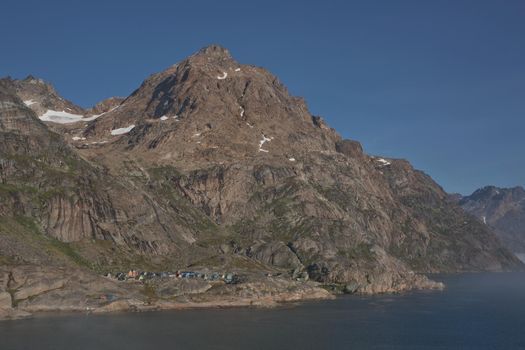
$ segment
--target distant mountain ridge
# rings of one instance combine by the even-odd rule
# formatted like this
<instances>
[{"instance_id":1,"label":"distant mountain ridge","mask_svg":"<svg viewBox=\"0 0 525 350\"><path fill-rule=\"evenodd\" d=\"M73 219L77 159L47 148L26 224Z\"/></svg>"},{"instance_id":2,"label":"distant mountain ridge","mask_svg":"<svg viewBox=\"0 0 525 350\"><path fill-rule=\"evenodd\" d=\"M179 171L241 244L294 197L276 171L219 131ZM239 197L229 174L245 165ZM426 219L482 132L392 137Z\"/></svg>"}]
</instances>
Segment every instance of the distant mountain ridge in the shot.
<instances>
[{"instance_id":1,"label":"distant mountain ridge","mask_svg":"<svg viewBox=\"0 0 525 350\"><path fill-rule=\"evenodd\" d=\"M470 195L462 198L459 203L465 210L479 218L482 222L494 228L498 236L507 247L509 249L518 254L525 254L525 188L518 186L511 188L500 188L493 186L487 186L477 190Z\"/></svg>"}]
</instances>

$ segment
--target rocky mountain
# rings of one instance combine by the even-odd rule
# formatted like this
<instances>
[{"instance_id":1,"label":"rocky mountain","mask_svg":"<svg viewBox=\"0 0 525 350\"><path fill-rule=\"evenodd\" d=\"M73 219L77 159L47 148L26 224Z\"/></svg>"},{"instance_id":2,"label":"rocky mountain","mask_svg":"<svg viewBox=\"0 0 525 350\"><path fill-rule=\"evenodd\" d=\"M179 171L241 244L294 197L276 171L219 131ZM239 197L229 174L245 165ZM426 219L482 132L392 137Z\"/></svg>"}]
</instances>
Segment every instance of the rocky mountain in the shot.
<instances>
[{"instance_id":1,"label":"rocky mountain","mask_svg":"<svg viewBox=\"0 0 525 350\"><path fill-rule=\"evenodd\" d=\"M488 186L477 190L473 193L460 199L459 203L465 210L474 215L485 224L493 228L500 239L507 248L516 253L524 256L525 252L525 189L519 186L512 188L500 188L492 186Z\"/></svg>"},{"instance_id":2,"label":"rocky mountain","mask_svg":"<svg viewBox=\"0 0 525 350\"><path fill-rule=\"evenodd\" d=\"M1 210L3 219L27 217L48 236L66 243L88 240L108 240L133 249L139 252L151 250L158 253L162 250L169 251L169 246L158 247L156 241L168 241L172 243L194 241L186 223L175 236L171 233L180 226L172 220L178 216L172 212L168 217L157 208L158 204L140 191L130 187L129 183L111 176L106 169L86 160L59 135L46 126L35 114L14 92L13 86L9 80L2 80L0 84L2 91L1 129L2 143L0 147L2 184L6 198L2 203ZM161 218L170 229L163 228L156 218Z\"/></svg>"},{"instance_id":3,"label":"rocky mountain","mask_svg":"<svg viewBox=\"0 0 525 350\"><path fill-rule=\"evenodd\" d=\"M373 293L437 287L420 273L519 269L523 265L500 244L490 228L463 211L428 175L416 170L406 161L367 155L357 141L343 139L318 116L311 115L303 99L291 96L279 80L265 69L236 62L225 48L211 45L164 71L150 76L127 99L111 98L86 111L61 98L50 85L32 77L23 80L1 79L0 142L0 216L1 262L8 268L46 264L83 269L84 273L119 271L131 268L164 270L189 269L215 269L235 271L261 283L263 273L282 274L283 280L269 289L290 285L292 280L308 281L311 294L320 295L315 283L342 287L350 292ZM297 295L307 296L303 285Z\"/></svg>"}]
</instances>

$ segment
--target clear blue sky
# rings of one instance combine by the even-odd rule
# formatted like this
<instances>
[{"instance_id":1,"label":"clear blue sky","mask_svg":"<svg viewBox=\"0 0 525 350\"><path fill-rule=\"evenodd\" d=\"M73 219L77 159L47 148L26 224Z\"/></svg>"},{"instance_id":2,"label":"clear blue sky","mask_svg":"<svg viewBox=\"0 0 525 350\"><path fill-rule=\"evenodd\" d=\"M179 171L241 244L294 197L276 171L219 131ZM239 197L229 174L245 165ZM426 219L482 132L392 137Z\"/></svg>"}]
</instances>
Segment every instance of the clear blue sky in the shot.
<instances>
[{"instance_id":1,"label":"clear blue sky","mask_svg":"<svg viewBox=\"0 0 525 350\"><path fill-rule=\"evenodd\" d=\"M368 153L405 158L432 176L448 191L466 193L488 184L503 186L525 185L525 0L479 0L289 1L185 1L135 0L47 1L2 0L0 7L0 31L2 35L0 58L0 76L10 75L21 79L30 73L51 82L63 96L83 106L89 106L104 98L115 95L126 96L147 76L177 62L202 47L214 42L227 47L240 62L263 66L279 76L293 94L305 97L312 112L322 116L345 137L361 141Z\"/></svg>"}]
</instances>

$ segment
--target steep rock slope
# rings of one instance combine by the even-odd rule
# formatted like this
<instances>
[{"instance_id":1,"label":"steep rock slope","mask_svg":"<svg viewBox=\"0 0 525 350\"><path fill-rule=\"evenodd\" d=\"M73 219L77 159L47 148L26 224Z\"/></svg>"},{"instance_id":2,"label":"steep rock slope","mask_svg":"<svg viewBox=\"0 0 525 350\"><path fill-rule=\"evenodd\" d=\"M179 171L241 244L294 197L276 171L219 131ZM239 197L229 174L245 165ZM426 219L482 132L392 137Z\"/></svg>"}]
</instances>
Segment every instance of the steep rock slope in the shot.
<instances>
[{"instance_id":1,"label":"steep rock slope","mask_svg":"<svg viewBox=\"0 0 525 350\"><path fill-rule=\"evenodd\" d=\"M482 224L472 216L468 214L452 201L450 201L447 193L427 175L420 171L414 170L408 162L404 161L394 160L390 166L380 165L380 169L387 177L397 202L401 203L408 211L408 217L400 222L402 234L398 236L398 240L393 249L397 255L405 257L413 267L419 270L449 271L462 270L493 270L508 269L511 265L502 264L501 261L513 261L507 250L503 248L491 229Z\"/></svg>"},{"instance_id":2,"label":"steep rock slope","mask_svg":"<svg viewBox=\"0 0 525 350\"><path fill-rule=\"evenodd\" d=\"M520 186L512 188L500 188L492 186L488 186L477 190L473 193L460 199L459 203L465 210L474 215L483 223L493 228L506 247L512 251L519 254L525 254L525 190Z\"/></svg>"},{"instance_id":3,"label":"steep rock slope","mask_svg":"<svg viewBox=\"0 0 525 350\"><path fill-rule=\"evenodd\" d=\"M420 271L499 270L519 265L515 258L499 245L491 232L447 200L445 192L427 176L414 170L407 162L367 156L356 141L344 140L319 117L311 115L302 99L290 96L278 79L263 69L239 64L224 47L211 46L160 73L151 76L115 110L90 123L83 135L88 139L109 141L101 148L80 148L82 154L105 165L112 173L125 177L129 172L129 159L140 165L147 184L167 188L181 194L218 225L226 229L231 250L268 264L284 267L325 282L354 282L360 286L374 285L373 279L394 276L379 288L388 288L410 277L411 268ZM122 134L112 135L112 130L123 130Z\"/></svg>"},{"instance_id":4,"label":"steep rock slope","mask_svg":"<svg viewBox=\"0 0 525 350\"><path fill-rule=\"evenodd\" d=\"M29 76L22 80L11 80L10 83L18 97L23 100L24 104L34 110L39 116L50 110L67 112L80 115L84 113L84 110L80 107L69 101L61 97L52 86L41 79L38 79L32 76Z\"/></svg>"},{"instance_id":5,"label":"steep rock slope","mask_svg":"<svg viewBox=\"0 0 525 350\"><path fill-rule=\"evenodd\" d=\"M124 249L131 249L138 253L153 254L167 253L195 240L193 231L185 221L185 215L167 214L163 207L150 199L148 194L134 188L128 183L112 177L101 168L81 158L63 139L60 135L48 129L36 116L15 94L15 89L11 80L0 80L1 103L0 108L0 194L2 198L0 209L2 219L29 220L39 227L46 235L66 243L75 242L108 241Z\"/></svg>"},{"instance_id":6,"label":"steep rock slope","mask_svg":"<svg viewBox=\"0 0 525 350\"><path fill-rule=\"evenodd\" d=\"M224 48L212 46L201 51L178 64L150 77L116 109L92 122L83 135L90 139L114 140L111 131L131 128L126 146L127 150L137 148L155 155L153 159L190 168L197 168L211 160L216 162L281 156L286 161L296 154L312 151L335 151L335 140L339 138L320 118L312 117L302 99L291 97L278 79L263 69L237 63Z\"/></svg>"}]
</instances>

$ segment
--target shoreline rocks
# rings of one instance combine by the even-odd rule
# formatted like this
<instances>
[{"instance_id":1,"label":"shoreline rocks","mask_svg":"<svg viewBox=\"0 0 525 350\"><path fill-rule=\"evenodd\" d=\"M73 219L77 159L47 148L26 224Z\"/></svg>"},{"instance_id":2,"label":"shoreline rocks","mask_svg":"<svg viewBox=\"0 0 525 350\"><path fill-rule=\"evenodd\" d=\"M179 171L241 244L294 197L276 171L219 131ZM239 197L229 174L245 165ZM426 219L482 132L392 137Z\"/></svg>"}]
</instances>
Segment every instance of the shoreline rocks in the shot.
<instances>
[{"instance_id":1,"label":"shoreline rocks","mask_svg":"<svg viewBox=\"0 0 525 350\"><path fill-rule=\"evenodd\" d=\"M27 266L1 267L0 272L8 278L7 283L4 276L0 293L0 320L9 320L27 318L33 314L40 315L50 312L83 312L94 313L133 312L206 308L247 307L277 307L283 304L315 300L334 299L338 290L330 290L324 285L311 281L296 281L280 277L266 277L254 278L239 284L227 284L221 281L211 282L198 279L173 279L150 281L145 283L133 282L118 282L98 276L88 271L55 267ZM417 289L442 289L444 285L415 274L413 280L405 283L387 286L379 284L364 286L353 283L339 286L339 290L360 294L394 293Z\"/></svg>"}]
</instances>

